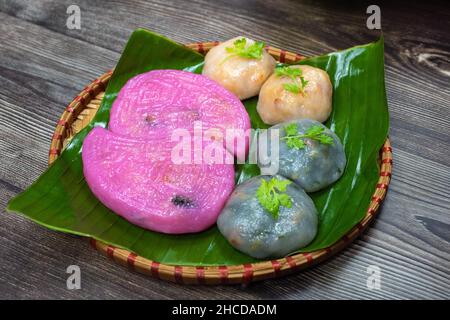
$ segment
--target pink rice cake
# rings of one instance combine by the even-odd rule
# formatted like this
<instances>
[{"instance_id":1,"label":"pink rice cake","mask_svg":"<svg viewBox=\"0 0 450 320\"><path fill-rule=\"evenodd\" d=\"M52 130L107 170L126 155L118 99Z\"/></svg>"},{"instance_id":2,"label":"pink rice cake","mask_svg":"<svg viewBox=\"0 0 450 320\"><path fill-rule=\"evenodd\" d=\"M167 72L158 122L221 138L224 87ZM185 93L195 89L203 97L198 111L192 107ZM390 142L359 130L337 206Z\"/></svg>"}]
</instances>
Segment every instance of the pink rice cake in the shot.
<instances>
[{"instance_id":1,"label":"pink rice cake","mask_svg":"<svg viewBox=\"0 0 450 320\"><path fill-rule=\"evenodd\" d=\"M234 187L234 166L230 164L209 164L204 162L200 164L174 164L172 158L173 149L178 142L173 142L163 134L152 133L145 139L124 136L96 126L86 137L83 144L82 155L84 176L92 192L104 205L132 223L147 229L165 233L175 234L199 232L213 225ZM209 145L203 143L201 151L191 147L191 156L195 152L204 151ZM218 149L226 153L221 144L216 144ZM127 131L129 136L135 132ZM135 135L141 136L137 130Z\"/></svg>"},{"instance_id":2,"label":"pink rice cake","mask_svg":"<svg viewBox=\"0 0 450 320\"><path fill-rule=\"evenodd\" d=\"M241 101L233 94L215 82L202 75L176 70L155 70L136 76L129 80L121 90L113 104L110 115L109 129L113 132L132 137L148 137L153 131L158 130L170 135L174 129L183 128L193 132L195 122L201 122L203 133L209 129L215 129L221 136L216 136L216 140L222 140L226 148L226 130L231 128L240 138L250 127L249 117ZM234 138L229 144L229 151L240 159L245 159L248 149L248 136L244 136L244 143L239 143Z\"/></svg>"}]
</instances>

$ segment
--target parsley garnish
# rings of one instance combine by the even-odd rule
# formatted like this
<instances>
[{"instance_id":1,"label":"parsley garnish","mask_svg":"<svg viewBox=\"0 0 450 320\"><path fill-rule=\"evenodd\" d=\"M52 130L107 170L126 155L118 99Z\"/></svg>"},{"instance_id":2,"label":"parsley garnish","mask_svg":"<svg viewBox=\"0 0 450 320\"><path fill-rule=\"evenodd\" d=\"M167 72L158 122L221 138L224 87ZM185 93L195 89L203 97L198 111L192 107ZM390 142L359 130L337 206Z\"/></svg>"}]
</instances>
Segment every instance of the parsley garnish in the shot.
<instances>
[{"instance_id":1,"label":"parsley garnish","mask_svg":"<svg viewBox=\"0 0 450 320\"><path fill-rule=\"evenodd\" d=\"M300 94L298 93L303 92L299 85L296 83L284 83L283 86L284 89L295 94Z\"/></svg>"},{"instance_id":2,"label":"parsley garnish","mask_svg":"<svg viewBox=\"0 0 450 320\"><path fill-rule=\"evenodd\" d=\"M302 75L302 70L298 68L291 68L287 66L283 67L279 67L275 69L275 74L280 77L285 76L289 78L294 82L292 83L287 83L283 84L283 88L288 91L293 92L291 93L297 94L301 93L304 94L304 90L308 82ZM300 82L297 81L297 78L300 78Z\"/></svg>"},{"instance_id":3,"label":"parsley garnish","mask_svg":"<svg viewBox=\"0 0 450 320\"><path fill-rule=\"evenodd\" d=\"M302 70L298 68L290 68L289 66L285 66L283 67L277 67L275 70L276 75L280 77L283 76L289 77L290 78L294 80L298 77L302 76Z\"/></svg>"},{"instance_id":4,"label":"parsley garnish","mask_svg":"<svg viewBox=\"0 0 450 320\"><path fill-rule=\"evenodd\" d=\"M290 148L303 149L305 146L304 139L307 138L318 141L323 144L329 145L333 145L333 138L327 134L323 133L324 129L323 127L316 125L312 126L303 134L298 134L298 127L296 123L292 123L284 127L286 135L280 139L286 140L286 145Z\"/></svg>"},{"instance_id":5,"label":"parsley garnish","mask_svg":"<svg viewBox=\"0 0 450 320\"><path fill-rule=\"evenodd\" d=\"M292 182L288 180L280 180L273 178L269 181L264 180L266 179L261 179L261 184L255 193L260 204L272 215L274 219L277 219L279 214L279 207L282 206L289 208L293 207L292 206L292 200L289 195L285 193L288 185Z\"/></svg>"},{"instance_id":6,"label":"parsley garnish","mask_svg":"<svg viewBox=\"0 0 450 320\"><path fill-rule=\"evenodd\" d=\"M246 38L242 38L234 41L233 46L224 48L230 55L223 60L222 63L231 57L238 56L250 59L260 59L262 56L265 43L257 41L252 44L247 46L247 42Z\"/></svg>"}]
</instances>

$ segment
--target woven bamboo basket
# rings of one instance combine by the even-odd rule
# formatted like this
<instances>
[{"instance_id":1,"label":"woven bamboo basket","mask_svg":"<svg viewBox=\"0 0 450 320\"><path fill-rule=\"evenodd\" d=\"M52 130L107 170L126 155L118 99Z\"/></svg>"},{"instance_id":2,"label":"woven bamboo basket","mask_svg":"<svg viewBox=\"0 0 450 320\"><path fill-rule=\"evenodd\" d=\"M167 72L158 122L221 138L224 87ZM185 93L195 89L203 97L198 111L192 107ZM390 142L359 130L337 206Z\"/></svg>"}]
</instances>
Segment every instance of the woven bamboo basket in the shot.
<instances>
[{"instance_id":1,"label":"woven bamboo basket","mask_svg":"<svg viewBox=\"0 0 450 320\"><path fill-rule=\"evenodd\" d=\"M388 138L380 150L380 161L381 169L377 185L365 217L343 237L330 247L312 252L297 254L283 258L250 264L227 266L197 266L167 265L141 257L132 252L109 245L90 238L91 245L96 249L122 265L127 266L141 273L173 282L185 284L228 284L247 283L285 275L292 272L301 270L321 262L335 254L347 246L364 231L375 218L379 207L386 194L388 186L390 182L392 166L392 149ZM59 120L52 139L49 155L49 165L55 160L73 136L86 126L92 120L100 105L107 85L112 73L110 70L88 85L83 90L67 107ZM303 56L267 46L268 51L277 61L290 63L298 61L304 58ZM220 42L192 43L186 46L203 54Z\"/></svg>"}]
</instances>

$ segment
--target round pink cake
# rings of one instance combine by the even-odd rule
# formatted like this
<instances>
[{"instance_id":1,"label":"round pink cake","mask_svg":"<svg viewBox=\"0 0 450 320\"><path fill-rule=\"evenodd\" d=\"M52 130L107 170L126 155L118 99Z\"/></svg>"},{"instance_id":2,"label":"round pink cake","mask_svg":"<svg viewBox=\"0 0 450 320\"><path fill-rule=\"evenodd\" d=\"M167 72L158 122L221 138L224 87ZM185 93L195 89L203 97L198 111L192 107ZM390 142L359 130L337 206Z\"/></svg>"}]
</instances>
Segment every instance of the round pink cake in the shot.
<instances>
[{"instance_id":1,"label":"round pink cake","mask_svg":"<svg viewBox=\"0 0 450 320\"><path fill-rule=\"evenodd\" d=\"M129 80L119 93L112 107L108 130L99 127L95 128L88 134L83 143L82 154L84 176L94 195L107 207L132 223L151 230L174 234L199 232L213 225L234 187L234 164L225 161L235 156L245 158L248 148L248 138L242 144L233 144L229 153L226 149L225 139L204 139L200 136L202 143L197 144L191 134L195 132L194 127L200 125L203 131L214 129L226 137L226 130L237 130L242 134L251 127L248 115L242 104L235 96L213 81L203 76L182 71L172 70L158 70L139 75ZM188 134L188 140L176 139L172 136L175 129L184 129ZM182 154L183 162L175 159Z\"/></svg>"},{"instance_id":2,"label":"round pink cake","mask_svg":"<svg viewBox=\"0 0 450 320\"><path fill-rule=\"evenodd\" d=\"M173 164L172 159L172 151L176 143L164 138L154 136L154 140L144 140L122 136L97 126L86 137L83 144L82 156L85 179L94 195L106 206L132 223L151 230L173 234L199 232L209 227L215 223L220 212L234 187L234 166L225 164ZM191 156L197 150L192 147ZM219 143L218 148L226 152Z\"/></svg>"},{"instance_id":3,"label":"round pink cake","mask_svg":"<svg viewBox=\"0 0 450 320\"><path fill-rule=\"evenodd\" d=\"M222 138L226 138L227 130L229 134L233 132L241 138L245 138L243 143L238 143L237 139L228 143L228 150L240 159L244 159L248 148L248 136L243 137L244 133L251 127L249 117L241 101L233 94L212 80L202 75L176 70L155 70L136 76L129 80L119 93L111 108L109 127L111 131L129 136L146 138L156 130L170 135L174 129L184 128L192 132L195 122L200 123L204 132L211 128L219 132ZM223 139L225 148L226 140ZM217 140L221 140L219 136Z\"/></svg>"}]
</instances>

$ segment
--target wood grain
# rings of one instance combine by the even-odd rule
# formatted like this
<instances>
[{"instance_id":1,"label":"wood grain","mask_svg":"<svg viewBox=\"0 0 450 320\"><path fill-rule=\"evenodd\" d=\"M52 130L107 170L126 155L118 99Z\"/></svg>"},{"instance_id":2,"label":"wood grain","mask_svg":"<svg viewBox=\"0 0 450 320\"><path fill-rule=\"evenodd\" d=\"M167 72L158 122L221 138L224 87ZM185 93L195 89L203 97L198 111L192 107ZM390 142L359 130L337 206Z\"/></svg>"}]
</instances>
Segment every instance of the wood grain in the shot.
<instances>
[{"instance_id":1,"label":"wood grain","mask_svg":"<svg viewBox=\"0 0 450 320\"><path fill-rule=\"evenodd\" d=\"M265 281L246 287L188 287L155 280L124 269L94 251L80 238L47 230L19 216L5 213L3 209L10 198L31 184L46 168L48 147L56 121L66 105L90 81L114 66L131 31L137 27L146 27L181 42L223 40L242 34L267 41L271 45L306 55L320 54L375 40L380 32L368 30L365 25L367 3L351 2L343 6L330 1L189 1L159 0L150 2L118 0L112 1L0 0L0 175L0 298L96 298L115 299L119 298L202 299L214 298L339 299L365 299L450 298L450 35L450 11L443 1L412 2L381 3L383 33L386 41L386 81L391 119L390 135L394 149L394 174L388 194L378 219L365 234L346 250L331 260L307 271L281 279ZM71 264L79 265L82 272L82 290L66 289L66 267ZM66 7L75 2L81 7L81 30L67 30L66 25ZM382 269L381 290L369 290L366 285L368 265L377 265Z\"/></svg>"}]
</instances>

